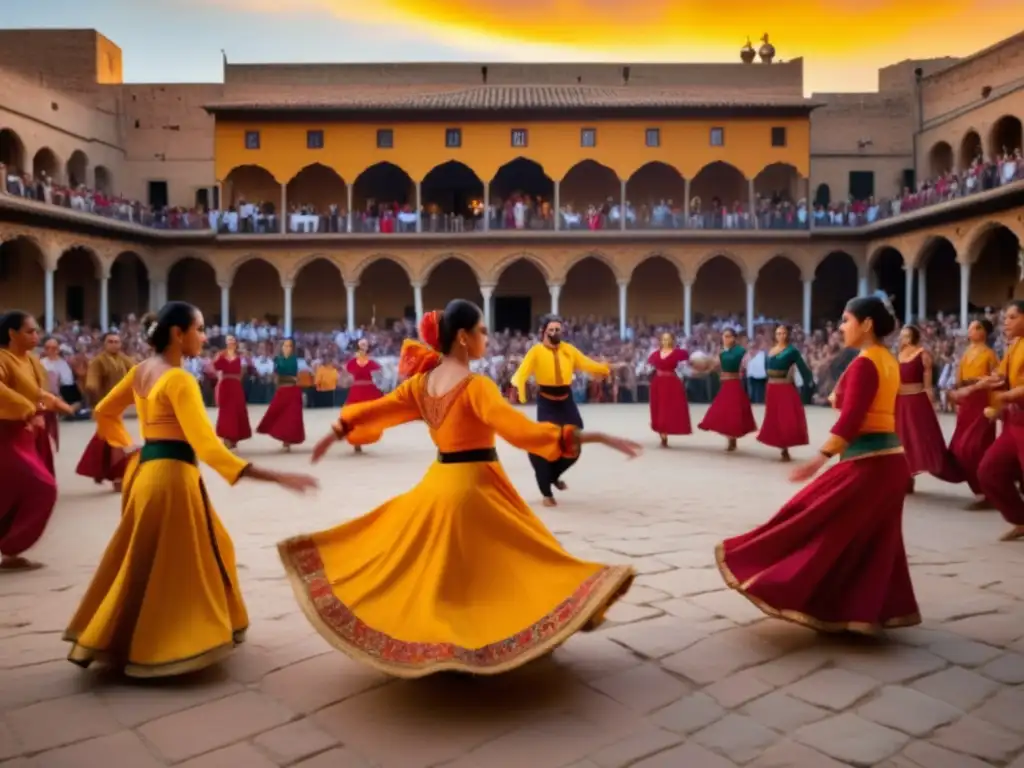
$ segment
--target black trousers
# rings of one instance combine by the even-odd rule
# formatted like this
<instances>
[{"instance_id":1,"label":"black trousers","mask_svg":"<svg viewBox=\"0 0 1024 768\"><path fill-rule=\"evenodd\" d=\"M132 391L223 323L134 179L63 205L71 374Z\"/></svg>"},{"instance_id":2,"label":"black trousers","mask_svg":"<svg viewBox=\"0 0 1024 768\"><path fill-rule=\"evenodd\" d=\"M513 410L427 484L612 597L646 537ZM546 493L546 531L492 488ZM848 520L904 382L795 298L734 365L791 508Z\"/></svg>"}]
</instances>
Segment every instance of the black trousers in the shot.
<instances>
[{"instance_id":1,"label":"black trousers","mask_svg":"<svg viewBox=\"0 0 1024 768\"><path fill-rule=\"evenodd\" d=\"M537 409L537 421L561 425L573 425L582 430L583 422L577 406L571 395L562 400L552 400L540 394L538 398ZM553 486L559 482L563 474L577 462L578 458L561 458L553 462L531 453L529 457L534 471L538 487L544 497L553 497Z\"/></svg>"}]
</instances>

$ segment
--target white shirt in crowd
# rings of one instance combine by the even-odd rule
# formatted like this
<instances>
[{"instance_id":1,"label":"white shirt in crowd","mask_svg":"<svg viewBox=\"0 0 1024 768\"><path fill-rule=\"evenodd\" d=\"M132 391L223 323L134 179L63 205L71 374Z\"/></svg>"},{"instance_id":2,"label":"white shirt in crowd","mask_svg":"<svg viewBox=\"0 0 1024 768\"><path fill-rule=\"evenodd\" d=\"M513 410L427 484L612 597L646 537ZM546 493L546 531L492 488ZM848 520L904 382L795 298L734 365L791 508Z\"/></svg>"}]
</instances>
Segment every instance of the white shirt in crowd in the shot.
<instances>
[{"instance_id":1,"label":"white shirt in crowd","mask_svg":"<svg viewBox=\"0 0 1024 768\"><path fill-rule=\"evenodd\" d=\"M48 358L42 358L41 362L45 370L52 376L56 376L59 386L71 386L75 384L75 379L74 374L67 360L61 357L55 360Z\"/></svg>"}]
</instances>

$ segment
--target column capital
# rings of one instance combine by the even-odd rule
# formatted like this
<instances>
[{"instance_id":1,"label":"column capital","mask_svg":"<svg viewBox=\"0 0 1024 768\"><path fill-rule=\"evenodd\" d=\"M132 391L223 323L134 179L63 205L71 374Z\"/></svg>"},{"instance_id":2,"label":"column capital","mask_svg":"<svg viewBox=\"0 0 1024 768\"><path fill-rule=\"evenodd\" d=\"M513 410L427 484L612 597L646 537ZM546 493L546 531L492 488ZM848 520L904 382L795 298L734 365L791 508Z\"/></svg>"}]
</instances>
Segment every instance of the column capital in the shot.
<instances>
[{"instance_id":1,"label":"column capital","mask_svg":"<svg viewBox=\"0 0 1024 768\"><path fill-rule=\"evenodd\" d=\"M350 281L345 281L344 284L347 291L353 291L360 286L360 282L357 280Z\"/></svg>"},{"instance_id":2,"label":"column capital","mask_svg":"<svg viewBox=\"0 0 1024 768\"><path fill-rule=\"evenodd\" d=\"M695 284L696 280L683 280L684 289L692 290L692 289Z\"/></svg>"},{"instance_id":3,"label":"column capital","mask_svg":"<svg viewBox=\"0 0 1024 768\"><path fill-rule=\"evenodd\" d=\"M421 291L425 286L425 281L411 281L411 287L416 291Z\"/></svg>"},{"instance_id":4,"label":"column capital","mask_svg":"<svg viewBox=\"0 0 1024 768\"><path fill-rule=\"evenodd\" d=\"M226 282L218 281L217 284L222 291L226 290L230 290L231 286L231 282Z\"/></svg>"},{"instance_id":5,"label":"column capital","mask_svg":"<svg viewBox=\"0 0 1024 768\"><path fill-rule=\"evenodd\" d=\"M282 289L287 292L291 292L294 287L294 282L290 281L282 281Z\"/></svg>"},{"instance_id":6,"label":"column capital","mask_svg":"<svg viewBox=\"0 0 1024 768\"><path fill-rule=\"evenodd\" d=\"M551 290L560 291L564 287L564 283L548 283L547 286L551 292Z\"/></svg>"},{"instance_id":7,"label":"column capital","mask_svg":"<svg viewBox=\"0 0 1024 768\"><path fill-rule=\"evenodd\" d=\"M487 292L491 292L492 294L496 287L496 284L490 284L484 283L479 285L479 287L482 293Z\"/></svg>"},{"instance_id":8,"label":"column capital","mask_svg":"<svg viewBox=\"0 0 1024 768\"><path fill-rule=\"evenodd\" d=\"M617 280L617 285L621 288L629 287L630 279L628 278L621 278Z\"/></svg>"}]
</instances>

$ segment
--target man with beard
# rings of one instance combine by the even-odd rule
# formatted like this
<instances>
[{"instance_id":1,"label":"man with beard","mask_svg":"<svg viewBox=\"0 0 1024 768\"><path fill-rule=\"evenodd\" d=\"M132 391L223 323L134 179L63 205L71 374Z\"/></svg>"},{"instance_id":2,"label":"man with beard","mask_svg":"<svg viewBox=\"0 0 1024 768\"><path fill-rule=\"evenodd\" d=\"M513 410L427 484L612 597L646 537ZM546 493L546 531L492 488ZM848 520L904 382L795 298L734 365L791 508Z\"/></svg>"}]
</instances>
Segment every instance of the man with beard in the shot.
<instances>
[{"instance_id":1,"label":"man with beard","mask_svg":"<svg viewBox=\"0 0 1024 768\"><path fill-rule=\"evenodd\" d=\"M583 428L582 418L572 396L571 385L574 373L578 370L595 377L605 377L611 374L609 366L586 357L572 345L562 341L562 320L556 316L550 315L542 319L541 340L529 350L512 379L512 384L518 391L520 403L527 402L527 381L532 375L538 387L537 421ZM563 458L552 462L530 453L530 459L545 506L556 506L552 488L564 491L567 487L561 477L578 459Z\"/></svg>"}]
</instances>

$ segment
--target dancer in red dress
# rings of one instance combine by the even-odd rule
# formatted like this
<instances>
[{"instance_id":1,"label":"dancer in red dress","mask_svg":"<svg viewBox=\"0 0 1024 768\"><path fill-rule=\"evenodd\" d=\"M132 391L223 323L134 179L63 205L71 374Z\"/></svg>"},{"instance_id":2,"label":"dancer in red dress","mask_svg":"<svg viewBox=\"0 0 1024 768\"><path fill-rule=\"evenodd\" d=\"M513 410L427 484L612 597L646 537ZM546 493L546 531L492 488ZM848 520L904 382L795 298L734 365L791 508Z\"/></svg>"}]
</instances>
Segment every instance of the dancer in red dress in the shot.
<instances>
[{"instance_id":1,"label":"dancer in red dress","mask_svg":"<svg viewBox=\"0 0 1024 768\"><path fill-rule=\"evenodd\" d=\"M381 370L381 366L368 357L369 342L363 337L357 343L357 351L355 356L345 364L345 369L351 378L351 382L345 405L350 405L373 400L380 398L384 395L377 386L373 378L373 374ZM353 445L355 453L361 453L363 446L370 443L362 442Z\"/></svg>"},{"instance_id":2,"label":"dancer in red dress","mask_svg":"<svg viewBox=\"0 0 1024 768\"><path fill-rule=\"evenodd\" d=\"M0 317L0 466L3 470L0 486L0 570L31 570L42 566L25 558L22 554L36 543L43 534L56 502L57 490L54 476L39 448L40 438L49 444L41 411L55 409L71 415L74 409L46 390L46 371L32 352L38 344L39 328L32 316L20 311L10 311Z\"/></svg>"},{"instance_id":3,"label":"dancer in red dress","mask_svg":"<svg viewBox=\"0 0 1024 768\"><path fill-rule=\"evenodd\" d=\"M841 324L845 345L861 350L837 383L834 402L841 414L818 456L793 470L791 480L801 483L813 477L837 453L839 462L796 494L773 519L749 533L722 542L715 553L724 581L767 614L825 632L873 633L884 628L912 626L921 622L902 538L902 514L910 473L895 430L895 410L900 380L898 363L882 342L895 329L895 318L880 298L870 297L850 301Z\"/></svg>"},{"instance_id":4,"label":"dancer in red dress","mask_svg":"<svg viewBox=\"0 0 1024 768\"><path fill-rule=\"evenodd\" d=\"M223 440L229 449L234 449L239 442L251 438L252 432L248 414L245 393L242 383L243 361L238 352L237 338L231 334L225 337L225 350L218 355L212 365L218 374L218 382L216 390L216 401L218 408L216 427L216 434Z\"/></svg>"},{"instance_id":5,"label":"dancer in red dress","mask_svg":"<svg viewBox=\"0 0 1024 768\"><path fill-rule=\"evenodd\" d=\"M800 353L791 343L789 326L779 325L775 332L776 346L769 351L766 363L768 382L765 405L765 414L757 440L763 444L780 449L782 461L790 461L789 448L808 445L809 439L806 416L800 392L794 382L793 368L798 370L805 386L813 383L813 375Z\"/></svg>"},{"instance_id":6,"label":"dancer in red dress","mask_svg":"<svg viewBox=\"0 0 1024 768\"><path fill-rule=\"evenodd\" d=\"M122 352L122 341L119 334L111 332L104 335L102 352L89 362L85 387L93 405L99 403L124 378L134 365L134 360ZM89 442L76 468L76 474L93 479L97 485L110 480L115 491L120 493L122 480L127 463L123 450L112 447L96 435Z\"/></svg>"},{"instance_id":7,"label":"dancer in red dress","mask_svg":"<svg viewBox=\"0 0 1024 768\"><path fill-rule=\"evenodd\" d=\"M987 343L993 332L992 323L986 319L973 321L968 328L969 345L958 366L957 389L950 393L950 400L956 404L957 419L955 430L949 445L949 449L963 472L972 491L978 498L967 508L973 510L991 509L992 505L983 495L977 475L977 470L986 452L996 439L996 422L985 416L985 408L993 404L990 391L981 384L999 368L999 358Z\"/></svg>"},{"instance_id":8,"label":"dancer in red dress","mask_svg":"<svg viewBox=\"0 0 1024 768\"><path fill-rule=\"evenodd\" d=\"M688 403L683 382L676 373L678 366L689 359L688 351L676 347L674 335L665 331L660 338L661 347L652 352L647 361L654 371L650 384L650 401L651 429L660 435L661 447L668 447L668 435L690 435L692 431Z\"/></svg>"},{"instance_id":9,"label":"dancer in red dress","mask_svg":"<svg viewBox=\"0 0 1024 768\"><path fill-rule=\"evenodd\" d=\"M723 350L720 354L718 364L720 371L720 388L704 418L698 426L701 430L714 432L728 438L727 451L735 451L737 447L737 440L757 430L749 397L743 386L742 379L743 361L746 353L744 348L738 345L734 330L727 328L722 333Z\"/></svg>"},{"instance_id":10,"label":"dancer in red dress","mask_svg":"<svg viewBox=\"0 0 1024 768\"><path fill-rule=\"evenodd\" d=\"M274 359L276 390L269 407L257 428L257 433L266 434L281 442L285 451L290 451L292 446L303 443L305 439L303 416L303 391L298 385L298 361L294 353L294 343L290 338L282 341L281 354Z\"/></svg>"},{"instance_id":11,"label":"dancer in red dress","mask_svg":"<svg viewBox=\"0 0 1024 768\"><path fill-rule=\"evenodd\" d=\"M991 419L1002 418L1003 426L999 436L987 451L978 469L978 479L984 495L1013 527L1000 538L1004 541L1024 540L1024 499L1019 488L1024 478L1024 300L1010 302L1004 313L1004 331L1010 344L995 375L982 380L979 385L994 392L992 406L986 409L986 416Z\"/></svg>"},{"instance_id":12,"label":"dancer in red dress","mask_svg":"<svg viewBox=\"0 0 1024 768\"><path fill-rule=\"evenodd\" d=\"M937 416L932 393L933 377L933 364L931 354L920 345L920 331L916 326L906 325L900 333L899 365L901 382L896 405L896 430L902 444L912 476L907 492L914 493L913 475L928 473L941 480L955 484L965 481L965 476L947 447Z\"/></svg>"}]
</instances>

